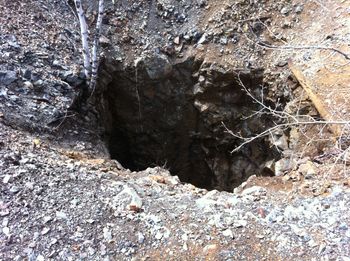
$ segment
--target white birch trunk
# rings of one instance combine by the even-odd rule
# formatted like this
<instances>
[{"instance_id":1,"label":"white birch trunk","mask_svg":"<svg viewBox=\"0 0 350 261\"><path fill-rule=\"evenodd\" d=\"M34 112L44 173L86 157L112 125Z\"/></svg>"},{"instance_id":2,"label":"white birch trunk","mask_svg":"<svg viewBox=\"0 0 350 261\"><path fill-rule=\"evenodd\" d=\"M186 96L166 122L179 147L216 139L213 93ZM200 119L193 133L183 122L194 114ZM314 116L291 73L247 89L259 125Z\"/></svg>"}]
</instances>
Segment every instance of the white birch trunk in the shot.
<instances>
[{"instance_id":1,"label":"white birch trunk","mask_svg":"<svg viewBox=\"0 0 350 261\"><path fill-rule=\"evenodd\" d=\"M94 41L92 51L92 63L91 78L89 86L91 92L92 91L93 91L95 87L97 78L97 74L98 70L100 56L99 51L99 39L101 34L101 30L102 22L104 14L104 0L99 0L99 4L98 15L96 25L96 29L94 37Z\"/></svg>"},{"instance_id":2,"label":"white birch trunk","mask_svg":"<svg viewBox=\"0 0 350 261\"><path fill-rule=\"evenodd\" d=\"M91 75L91 60L89 47L88 36L88 26L85 18L84 11L82 7L81 0L74 0L79 19L81 32L82 47L84 67L85 77L86 75L87 80L89 80Z\"/></svg>"}]
</instances>

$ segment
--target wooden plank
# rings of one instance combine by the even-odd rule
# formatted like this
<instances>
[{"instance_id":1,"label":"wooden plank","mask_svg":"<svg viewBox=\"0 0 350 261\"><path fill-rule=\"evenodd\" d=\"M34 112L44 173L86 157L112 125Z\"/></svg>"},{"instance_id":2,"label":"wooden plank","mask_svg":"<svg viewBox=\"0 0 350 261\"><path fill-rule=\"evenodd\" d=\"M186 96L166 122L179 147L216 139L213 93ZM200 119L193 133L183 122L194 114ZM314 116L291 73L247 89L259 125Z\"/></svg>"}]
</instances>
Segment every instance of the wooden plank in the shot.
<instances>
[{"instance_id":1,"label":"wooden plank","mask_svg":"<svg viewBox=\"0 0 350 261\"><path fill-rule=\"evenodd\" d=\"M324 105L322 97L319 97L312 89L312 85L310 81L305 77L300 68L298 68L290 59L288 62L289 67L291 71L302 87L312 102L322 118L327 121L334 121L336 120L332 114L328 111L326 106ZM329 126L331 131L336 137L340 137L342 132L340 126L335 124L330 124Z\"/></svg>"}]
</instances>

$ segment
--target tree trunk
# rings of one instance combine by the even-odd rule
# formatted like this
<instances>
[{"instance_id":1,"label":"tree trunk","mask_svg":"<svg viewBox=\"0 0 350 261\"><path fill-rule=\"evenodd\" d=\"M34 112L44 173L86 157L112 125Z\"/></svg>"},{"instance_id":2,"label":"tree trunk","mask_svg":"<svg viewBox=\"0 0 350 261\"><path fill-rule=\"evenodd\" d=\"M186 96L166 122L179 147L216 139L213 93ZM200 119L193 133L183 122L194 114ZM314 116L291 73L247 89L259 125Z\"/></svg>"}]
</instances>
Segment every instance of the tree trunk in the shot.
<instances>
[{"instance_id":1,"label":"tree trunk","mask_svg":"<svg viewBox=\"0 0 350 261\"><path fill-rule=\"evenodd\" d=\"M89 47L88 38L89 37L88 32L88 28L85 17L83 8L82 7L81 0L74 0L78 15L80 24L81 33L83 58L85 75L87 80L89 80L91 75L91 60Z\"/></svg>"},{"instance_id":2,"label":"tree trunk","mask_svg":"<svg viewBox=\"0 0 350 261\"><path fill-rule=\"evenodd\" d=\"M90 93L91 91L92 93L95 88L97 77L98 68L99 64L99 60L100 56L98 52L99 50L99 39L101 34L101 30L102 22L104 14L104 0L99 0L99 5L98 16L96 24L96 31L95 31L93 47L92 52L92 63L91 80L89 85Z\"/></svg>"}]
</instances>

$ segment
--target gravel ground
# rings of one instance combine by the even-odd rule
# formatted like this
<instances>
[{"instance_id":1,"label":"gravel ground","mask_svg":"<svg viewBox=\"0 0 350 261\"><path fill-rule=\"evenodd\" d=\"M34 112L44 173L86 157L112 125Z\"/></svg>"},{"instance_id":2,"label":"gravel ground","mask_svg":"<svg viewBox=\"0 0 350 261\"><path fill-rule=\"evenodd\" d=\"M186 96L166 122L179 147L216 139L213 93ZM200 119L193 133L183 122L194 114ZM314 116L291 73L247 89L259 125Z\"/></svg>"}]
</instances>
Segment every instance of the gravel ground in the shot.
<instances>
[{"instance_id":1,"label":"gravel ground","mask_svg":"<svg viewBox=\"0 0 350 261\"><path fill-rule=\"evenodd\" d=\"M154 167L138 173L124 170L113 160L92 158L83 153L90 144L86 143L80 146L73 145L71 150L62 149L51 145L49 141L40 139L27 133L14 130L1 124L1 160L0 164L1 172L1 260L48 260L124 260L148 258L153 261L162 258L174 260L206 260L261 260L265 259L306 260L348 260L350 253L349 203L350 191L349 184L333 186L325 194L318 196L303 196L295 189L274 189L271 185L263 186L258 182L259 178L253 177L232 193L213 191L209 192L181 182L164 169Z\"/></svg>"}]
</instances>

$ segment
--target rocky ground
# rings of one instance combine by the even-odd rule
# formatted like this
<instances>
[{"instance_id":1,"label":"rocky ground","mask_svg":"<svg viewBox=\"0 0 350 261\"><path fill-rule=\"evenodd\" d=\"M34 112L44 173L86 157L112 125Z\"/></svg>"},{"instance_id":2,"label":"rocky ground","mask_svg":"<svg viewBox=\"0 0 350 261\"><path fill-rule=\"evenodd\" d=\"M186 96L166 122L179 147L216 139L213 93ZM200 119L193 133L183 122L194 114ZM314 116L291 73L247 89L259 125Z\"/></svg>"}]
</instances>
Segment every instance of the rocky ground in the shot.
<instances>
[{"instance_id":1,"label":"rocky ground","mask_svg":"<svg viewBox=\"0 0 350 261\"><path fill-rule=\"evenodd\" d=\"M345 160L337 150L320 148L316 145L299 147L295 166L276 177L252 176L231 192L208 191L183 182L159 166L136 172L123 168L118 161L109 159L108 151L101 136L106 126L101 124L98 106L78 112L68 110L82 82L79 30L69 3L65 1L17 1L1 0L0 5L0 191L0 260L275 260L350 260L350 181ZM167 56L171 61L192 55L210 64L217 64L227 68L265 69L265 83L271 82L271 100L288 99L300 91L286 66L287 60L295 52L275 52L257 45L255 35L264 36L275 44L287 40L285 36L296 35L306 16L314 7L317 12L328 6L317 1L286 1L259 3L255 1L178 1L120 1L107 9L108 15L104 24L104 37L101 41L104 48L103 61L112 58L127 67L144 53L154 51ZM93 20L94 1L87 3L89 20ZM100 86L114 77L105 75L109 68L103 70ZM342 1L341 6L334 6L335 10L348 10L348 1ZM302 145L312 143L304 137L299 139ZM343 38L336 36L336 44ZM271 26L264 30L266 22Z\"/></svg>"}]
</instances>

